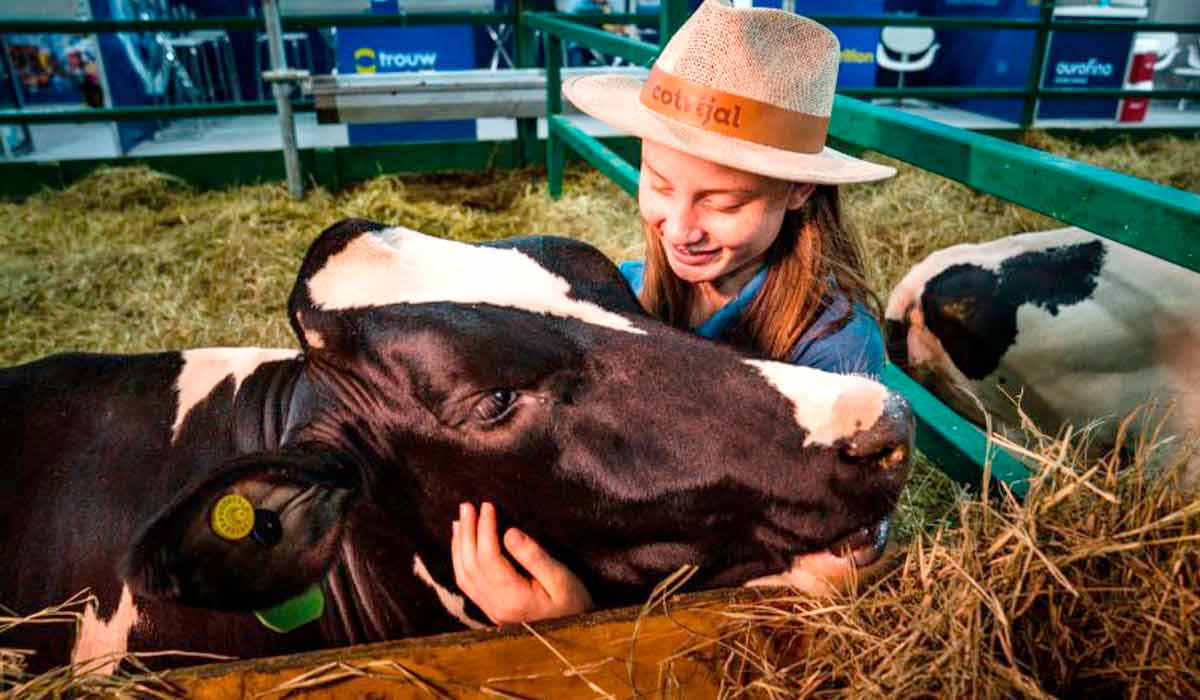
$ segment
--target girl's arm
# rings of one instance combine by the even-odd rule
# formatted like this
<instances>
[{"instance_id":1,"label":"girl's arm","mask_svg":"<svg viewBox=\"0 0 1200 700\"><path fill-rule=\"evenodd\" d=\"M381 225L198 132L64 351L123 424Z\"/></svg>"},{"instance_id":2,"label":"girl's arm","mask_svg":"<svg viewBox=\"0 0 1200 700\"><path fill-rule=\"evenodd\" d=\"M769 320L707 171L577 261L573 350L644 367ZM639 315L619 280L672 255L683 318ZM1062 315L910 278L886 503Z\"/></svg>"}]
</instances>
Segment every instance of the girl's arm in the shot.
<instances>
[{"instance_id":1,"label":"girl's arm","mask_svg":"<svg viewBox=\"0 0 1200 700\"><path fill-rule=\"evenodd\" d=\"M591 609L593 604L590 595L580 580L531 538L515 528L509 528L504 535L504 547L508 554L531 574L532 578L525 577L507 560L500 548L495 508L489 503L483 502L477 519L474 505L467 503L460 504L459 519L452 523L452 558L457 586L497 625L517 624L581 613Z\"/></svg>"}]
</instances>

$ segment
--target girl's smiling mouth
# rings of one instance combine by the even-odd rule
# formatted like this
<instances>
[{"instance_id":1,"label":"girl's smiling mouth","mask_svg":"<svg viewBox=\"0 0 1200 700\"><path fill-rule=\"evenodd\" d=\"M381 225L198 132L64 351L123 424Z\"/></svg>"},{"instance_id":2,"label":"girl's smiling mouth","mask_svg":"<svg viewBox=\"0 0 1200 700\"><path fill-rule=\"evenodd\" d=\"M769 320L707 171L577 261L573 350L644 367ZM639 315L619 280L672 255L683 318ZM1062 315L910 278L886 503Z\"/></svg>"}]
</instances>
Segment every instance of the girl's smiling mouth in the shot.
<instances>
[{"instance_id":1,"label":"girl's smiling mouth","mask_svg":"<svg viewBox=\"0 0 1200 700\"><path fill-rule=\"evenodd\" d=\"M721 248L715 248L698 250L685 246L668 246L672 255L681 263L692 266L701 265L716 259L720 252Z\"/></svg>"}]
</instances>

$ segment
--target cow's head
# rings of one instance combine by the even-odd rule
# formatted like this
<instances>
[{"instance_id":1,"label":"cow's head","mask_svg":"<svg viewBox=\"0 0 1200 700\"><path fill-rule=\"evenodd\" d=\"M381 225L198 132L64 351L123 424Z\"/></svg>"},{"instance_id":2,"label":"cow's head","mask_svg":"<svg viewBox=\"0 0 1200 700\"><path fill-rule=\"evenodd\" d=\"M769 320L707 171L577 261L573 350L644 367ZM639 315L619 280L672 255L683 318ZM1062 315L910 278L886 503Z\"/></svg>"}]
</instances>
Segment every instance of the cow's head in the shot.
<instances>
[{"instance_id":1,"label":"cow's head","mask_svg":"<svg viewBox=\"0 0 1200 700\"><path fill-rule=\"evenodd\" d=\"M1105 255L1103 242L1081 229L1062 229L1043 233L1018 235L983 244L961 244L933 253L910 270L891 292L885 313L889 358L962 414L983 425L988 414L1012 425L1021 424L1015 402L1027 384L1022 367L1034 366L1053 367L1058 357L1037 357L1038 347L1059 347L1042 337L1048 325L1038 323L1042 318L1058 316L1061 309L1083 302L1094 292ZM1023 408L1033 414L1039 411L1037 397L1024 396ZM1059 333L1070 332L1068 324L1055 324Z\"/></svg>"},{"instance_id":2,"label":"cow's head","mask_svg":"<svg viewBox=\"0 0 1200 700\"><path fill-rule=\"evenodd\" d=\"M797 568L789 582L840 576L873 558L907 473L912 423L905 403L875 381L749 358L728 348L670 328L645 315L610 262L587 245L562 239L534 238L477 246L436 239L408 230L349 220L327 230L309 250L288 307L306 356L281 451L242 459L190 491L146 529L129 563L143 590L210 607L245 608L274 602L313 581L338 554L338 540L369 539L357 556L401 559L400 567L423 569L422 577L450 585L449 528L461 501L493 501L507 520L521 526L583 577L598 602L630 602L684 563L699 564L698 585L738 584ZM253 536L232 543L214 535L209 524L214 503L233 490L280 516L280 532L266 545Z\"/></svg>"}]
</instances>

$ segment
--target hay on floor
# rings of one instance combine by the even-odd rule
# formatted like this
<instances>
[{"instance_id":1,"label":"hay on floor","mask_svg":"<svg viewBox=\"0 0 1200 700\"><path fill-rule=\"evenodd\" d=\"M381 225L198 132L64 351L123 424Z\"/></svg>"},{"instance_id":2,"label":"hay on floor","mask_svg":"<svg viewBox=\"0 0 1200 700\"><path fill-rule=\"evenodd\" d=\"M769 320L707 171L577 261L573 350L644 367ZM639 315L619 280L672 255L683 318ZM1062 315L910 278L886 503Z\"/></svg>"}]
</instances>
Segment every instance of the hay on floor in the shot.
<instances>
[{"instance_id":1,"label":"hay on floor","mask_svg":"<svg viewBox=\"0 0 1200 700\"><path fill-rule=\"evenodd\" d=\"M1146 486L1118 452L1089 463L1071 440L1040 439L1039 453L1053 468L1023 505L970 498L922 458L900 505L899 531L912 542L904 567L869 591L830 603L784 597L730 612L732 628L725 639L731 697L853 694L886 697L994 697L1095 694L1146 697L1200 697L1199 506L1166 489ZM600 174L583 168L570 168L563 199L552 201L537 171L459 175L380 177L334 194L317 188L295 202L280 183L200 192L175 179L141 168L110 168L66 188L0 206L0 365L17 364L57 351L135 352L206 346L296 346L283 312L300 257L320 229L345 216L366 217L460 240L484 240L525 233L556 233L588 240L616 260L642 256L641 231L635 203ZM869 280L881 298L913 263L942 246L1058 226L1055 221L899 163L900 174L888 182L844 188L845 210L864 240ZM1093 145L1034 133L1025 138L1032 145L1185 189L1200 192L1200 140L1171 137L1129 138ZM0 694L14 689L18 671L19 653L0 654ZM46 678L49 695L81 695ZM1135 466L1147 448L1133 448ZM42 697L26 688L21 697Z\"/></svg>"}]
</instances>

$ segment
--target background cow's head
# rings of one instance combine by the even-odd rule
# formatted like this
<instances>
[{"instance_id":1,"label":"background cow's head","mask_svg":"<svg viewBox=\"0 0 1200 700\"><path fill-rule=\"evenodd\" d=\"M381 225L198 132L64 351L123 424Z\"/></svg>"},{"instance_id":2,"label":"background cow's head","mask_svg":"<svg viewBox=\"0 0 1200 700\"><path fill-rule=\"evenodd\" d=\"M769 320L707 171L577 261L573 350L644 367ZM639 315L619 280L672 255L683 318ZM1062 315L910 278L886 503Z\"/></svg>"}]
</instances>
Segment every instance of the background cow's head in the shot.
<instances>
[{"instance_id":1,"label":"background cow's head","mask_svg":"<svg viewBox=\"0 0 1200 700\"><path fill-rule=\"evenodd\" d=\"M582 577L600 604L633 601L685 562L699 564L698 585L736 584L786 570L805 555L838 547L843 570L872 553L906 476L912 422L903 401L872 380L754 359L660 323L644 314L612 264L588 245L563 239L529 238L478 246L436 239L405 229L347 220L330 228L310 247L288 308L306 357L279 452L246 457L184 495L145 530L128 564L143 591L206 606L242 609L276 602L318 578L331 561L355 557L360 574L387 586L388 571L405 571L444 591L451 586L449 530L461 501L493 501L505 521L519 524ZM231 542L212 534L209 522L214 502L232 490L279 516L279 532L261 542L257 536Z\"/></svg>"},{"instance_id":2,"label":"background cow's head","mask_svg":"<svg viewBox=\"0 0 1200 700\"><path fill-rule=\"evenodd\" d=\"M1050 374L1071 366L1075 355L1097 352L1085 339L1098 333L1092 314L1076 313L1095 291L1106 254L1105 243L1081 229L1069 228L1040 233L1017 235L983 244L961 244L935 252L910 270L891 292L885 314L891 360L964 415L983 425L987 414L1013 426L1022 423L1016 407L1019 397L1022 410L1052 431L1058 420L1038 395L1047 382L1027 370L1043 368Z\"/></svg>"}]
</instances>

